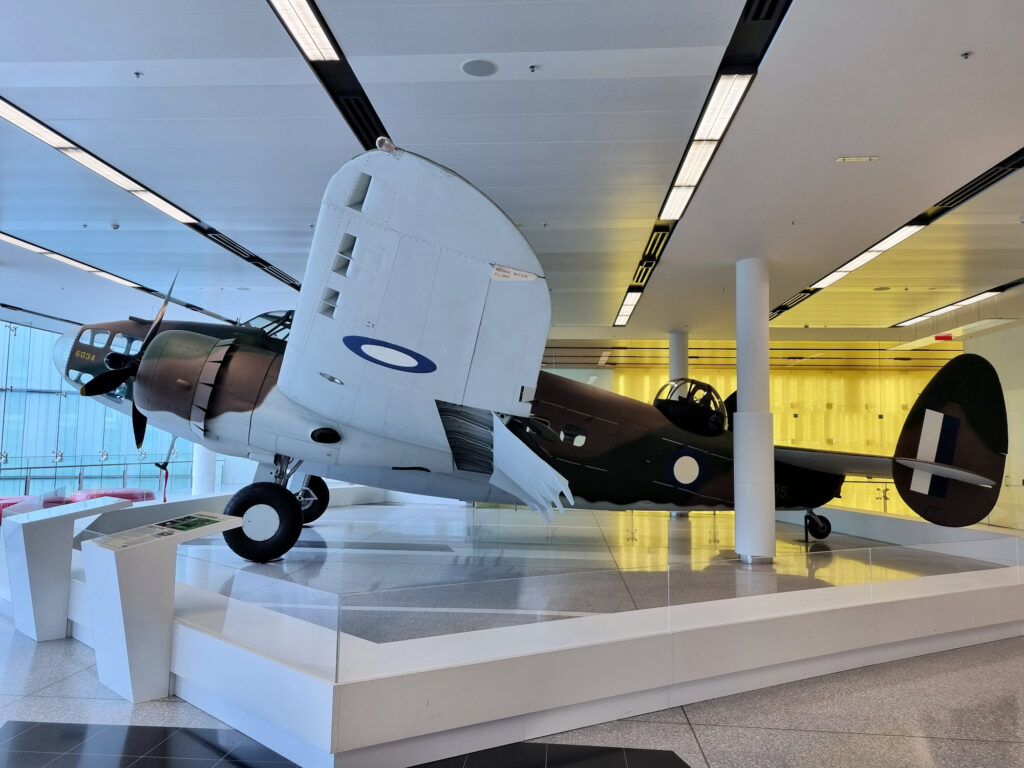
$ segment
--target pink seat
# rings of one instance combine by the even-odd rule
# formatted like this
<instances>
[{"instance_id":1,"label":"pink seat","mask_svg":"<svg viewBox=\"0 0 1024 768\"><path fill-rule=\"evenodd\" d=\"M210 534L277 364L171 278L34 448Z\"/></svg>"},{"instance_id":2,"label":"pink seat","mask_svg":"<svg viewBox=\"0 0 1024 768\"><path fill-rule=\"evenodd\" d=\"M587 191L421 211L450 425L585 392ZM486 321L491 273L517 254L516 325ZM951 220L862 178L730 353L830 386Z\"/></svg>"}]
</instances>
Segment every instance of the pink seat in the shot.
<instances>
[{"instance_id":1,"label":"pink seat","mask_svg":"<svg viewBox=\"0 0 1024 768\"><path fill-rule=\"evenodd\" d=\"M14 496L0 497L0 519L2 519L3 510L34 497L26 496ZM42 508L48 508L65 504L70 501L67 497L50 495L42 497Z\"/></svg>"},{"instance_id":2,"label":"pink seat","mask_svg":"<svg viewBox=\"0 0 1024 768\"><path fill-rule=\"evenodd\" d=\"M112 497L130 500L133 502L152 500L156 498L154 492L149 490L137 488L110 488L106 489L91 489L74 491L70 496L70 501L75 502L88 500L103 497Z\"/></svg>"}]
</instances>

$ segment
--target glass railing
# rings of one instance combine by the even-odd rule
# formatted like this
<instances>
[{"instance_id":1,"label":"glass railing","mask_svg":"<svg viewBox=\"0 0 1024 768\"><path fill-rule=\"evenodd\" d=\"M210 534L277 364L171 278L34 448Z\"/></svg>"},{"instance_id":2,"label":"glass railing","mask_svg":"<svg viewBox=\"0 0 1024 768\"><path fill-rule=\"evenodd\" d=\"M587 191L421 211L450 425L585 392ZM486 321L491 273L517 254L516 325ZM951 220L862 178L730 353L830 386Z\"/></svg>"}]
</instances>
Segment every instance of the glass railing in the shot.
<instances>
[{"instance_id":1,"label":"glass railing","mask_svg":"<svg viewBox=\"0 0 1024 768\"><path fill-rule=\"evenodd\" d=\"M1021 583L1022 540L1010 536L909 546L888 545L843 549L819 542L784 549L769 563L745 565L731 551L675 546L672 539L653 547L636 528L624 529L621 536L570 512L565 526L535 525L512 509L473 509L447 520L372 521L352 518L342 540L316 540L320 546L294 550L279 563L257 565L239 560L216 541L178 557L177 621L335 683L378 674L365 660L387 658L387 674L505 658L512 642L516 654L550 651L589 642L659 634L713 622L743 621L764 613L834 608L895 599ZM403 653L382 655L373 649L392 642L403 642ZM755 609L748 598L778 595ZM487 631L514 629L515 640ZM805 593L797 602L782 596L793 592ZM422 640L423 655L412 650Z\"/></svg>"},{"instance_id":2,"label":"glass railing","mask_svg":"<svg viewBox=\"0 0 1024 768\"><path fill-rule=\"evenodd\" d=\"M60 487L73 491L111 487L126 488L141 488L161 494L164 489L164 472L153 463L163 458L140 460L138 453L129 455L109 455L102 459L75 457L62 458L58 463L54 457L12 457L0 466L0 497L43 494ZM169 497L189 493L191 489L191 459L169 461L167 490ZM222 459L218 464L218 478L224 465Z\"/></svg>"}]
</instances>

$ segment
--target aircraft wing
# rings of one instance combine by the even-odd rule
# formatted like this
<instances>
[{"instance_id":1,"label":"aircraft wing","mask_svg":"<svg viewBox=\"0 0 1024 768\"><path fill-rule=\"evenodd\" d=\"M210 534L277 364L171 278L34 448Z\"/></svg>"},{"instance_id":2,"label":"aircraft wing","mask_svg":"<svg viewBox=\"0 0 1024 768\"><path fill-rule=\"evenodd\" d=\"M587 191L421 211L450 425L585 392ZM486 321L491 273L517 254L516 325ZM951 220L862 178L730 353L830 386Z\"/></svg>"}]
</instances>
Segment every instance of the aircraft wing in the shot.
<instances>
[{"instance_id":1,"label":"aircraft wing","mask_svg":"<svg viewBox=\"0 0 1024 768\"><path fill-rule=\"evenodd\" d=\"M323 200L278 384L283 395L337 423L451 454L438 411L439 402L522 416L529 415L550 322L550 299L546 280L535 254L513 222L479 190L453 172L408 151L370 151L347 162L330 181Z\"/></svg>"}]
</instances>

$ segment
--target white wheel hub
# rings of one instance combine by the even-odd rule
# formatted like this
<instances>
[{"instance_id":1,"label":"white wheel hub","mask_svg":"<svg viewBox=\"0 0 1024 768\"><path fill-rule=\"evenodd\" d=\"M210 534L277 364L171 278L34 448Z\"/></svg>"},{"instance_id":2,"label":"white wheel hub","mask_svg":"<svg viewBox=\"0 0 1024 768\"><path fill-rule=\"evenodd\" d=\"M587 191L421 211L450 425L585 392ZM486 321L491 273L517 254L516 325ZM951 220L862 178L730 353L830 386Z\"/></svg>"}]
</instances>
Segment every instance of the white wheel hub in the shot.
<instances>
[{"instance_id":1,"label":"white wheel hub","mask_svg":"<svg viewBox=\"0 0 1024 768\"><path fill-rule=\"evenodd\" d=\"M256 504L248 509L242 516L242 529L244 534L253 541L266 541L275 535L280 525L278 513L274 508L266 504Z\"/></svg>"}]
</instances>

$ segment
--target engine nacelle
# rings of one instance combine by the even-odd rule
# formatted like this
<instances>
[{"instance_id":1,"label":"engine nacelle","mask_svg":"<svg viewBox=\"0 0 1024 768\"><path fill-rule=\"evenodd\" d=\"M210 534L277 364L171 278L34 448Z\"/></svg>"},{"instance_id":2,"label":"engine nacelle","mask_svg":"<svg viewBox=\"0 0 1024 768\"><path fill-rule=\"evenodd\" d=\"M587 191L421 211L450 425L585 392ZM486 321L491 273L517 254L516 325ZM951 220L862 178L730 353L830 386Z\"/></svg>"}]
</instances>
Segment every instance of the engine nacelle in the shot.
<instances>
[{"instance_id":1,"label":"engine nacelle","mask_svg":"<svg viewBox=\"0 0 1024 768\"><path fill-rule=\"evenodd\" d=\"M275 375L280 366L280 353L250 345L236 339L221 339L188 331L166 331L157 335L146 350L135 381L134 400L137 407L158 426L185 437L247 443L251 414L273 383L267 379L272 367ZM210 421L218 417L217 428L211 432Z\"/></svg>"}]
</instances>

